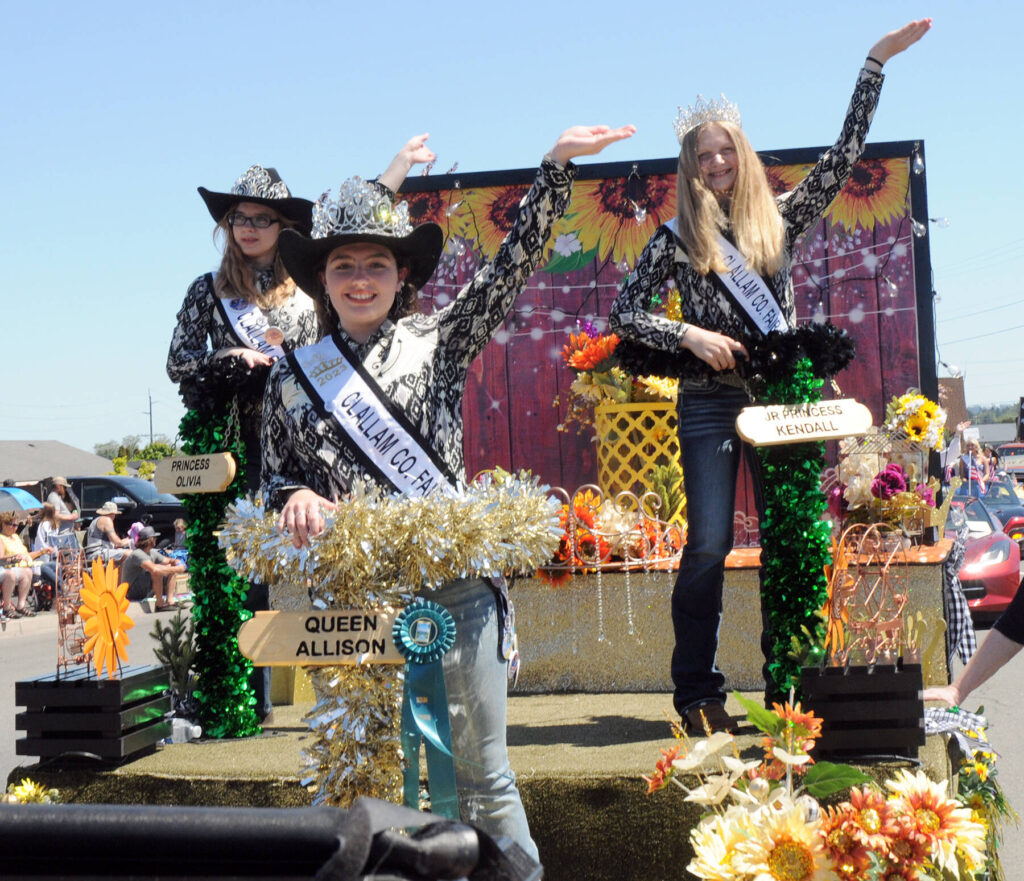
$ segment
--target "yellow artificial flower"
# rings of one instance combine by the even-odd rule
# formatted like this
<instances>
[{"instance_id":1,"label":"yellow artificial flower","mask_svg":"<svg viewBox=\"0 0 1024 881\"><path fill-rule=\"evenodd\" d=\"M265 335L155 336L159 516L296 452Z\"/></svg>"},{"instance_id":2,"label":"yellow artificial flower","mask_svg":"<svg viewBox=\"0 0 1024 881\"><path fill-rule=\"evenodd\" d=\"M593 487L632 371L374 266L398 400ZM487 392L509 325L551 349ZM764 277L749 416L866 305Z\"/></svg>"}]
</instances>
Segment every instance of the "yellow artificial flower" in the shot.
<instances>
[{"instance_id":1,"label":"yellow artificial flower","mask_svg":"<svg viewBox=\"0 0 1024 881\"><path fill-rule=\"evenodd\" d=\"M829 881L833 876L827 864L819 820L807 820L802 806L785 802L779 810L763 809L754 818L755 834L737 844L734 865L747 874L738 876L751 881Z\"/></svg>"}]
</instances>

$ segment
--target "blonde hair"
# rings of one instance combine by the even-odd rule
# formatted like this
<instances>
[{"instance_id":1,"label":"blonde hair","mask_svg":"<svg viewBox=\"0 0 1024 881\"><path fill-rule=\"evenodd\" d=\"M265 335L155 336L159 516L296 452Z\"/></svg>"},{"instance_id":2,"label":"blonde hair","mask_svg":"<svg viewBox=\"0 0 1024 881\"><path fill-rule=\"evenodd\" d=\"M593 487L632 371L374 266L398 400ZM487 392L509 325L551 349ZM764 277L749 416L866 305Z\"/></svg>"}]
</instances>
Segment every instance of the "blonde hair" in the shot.
<instances>
[{"instance_id":1,"label":"blonde hair","mask_svg":"<svg viewBox=\"0 0 1024 881\"><path fill-rule=\"evenodd\" d=\"M55 506L52 503L44 502L41 508L41 521L48 521L55 530L60 527L57 519Z\"/></svg>"},{"instance_id":2,"label":"blonde hair","mask_svg":"<svg viewBox=\"0 0 1024 881\"><path fill-rule=\"evenodd\" d=\"M693 266L701 274L726 270L718 243L718 233L730 225L737 249L746 257L751 269L762 275L772 275L780 269L784 261L784 234L782 220L761 161L740 128L732 123L723 121L703 124L691 130L684 136L679 156L677 178L678 232ZM703 182L697 155L697 142L701 132L713 124L729 135L736 150L737 172L727 218L714 194Z\"/></svg>"},{"instance_id":3,"label":"blonde hair","mask_svg":"<svg viewBox=\"0 0 1024 881\"><path fill-rule=\"evenodd\" d=\"M295 292L296 285L287 272L276 247L273 265L273 282L265 292L260 292L256 284L254 267L236 242L227 221L227 216L234 211L234 204L214 228L214 239L221 233L225 240L222 261L214 283L215 293L222 299L240 297L262 309L266 309L281 305ZM280 230L295 228L297 224L269 208L279 222Z\"/></svg>"}]
</instances>

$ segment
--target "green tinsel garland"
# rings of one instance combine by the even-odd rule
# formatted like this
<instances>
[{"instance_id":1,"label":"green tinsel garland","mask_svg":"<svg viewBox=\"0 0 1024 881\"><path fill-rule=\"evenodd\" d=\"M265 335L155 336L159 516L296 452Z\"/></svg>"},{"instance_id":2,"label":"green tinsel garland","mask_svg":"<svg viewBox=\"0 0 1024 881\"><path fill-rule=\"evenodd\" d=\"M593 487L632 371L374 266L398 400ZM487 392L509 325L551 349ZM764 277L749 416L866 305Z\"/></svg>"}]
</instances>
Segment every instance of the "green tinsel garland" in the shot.
<instances>
[{"instance_id":1,"label":"green tinsel garland","mask_svg":"<svg viewBox=\"0 0 1024 881\"><path fill-rule=\"evenodd\" d=\"M253 664L238 650L237 629L253 615L241 606L250 585L229 567L214 535L222 523L228 505L246 492L246 460L244 444L230 428L229 413L188 410L180 425L183 452L190 455L217 453L229 449L228 437L235 434L233 454L236 462L236 477L225 492L185 495L183 504L189 516L188 536L190 584L193 595L192 618L195 624L197 688L194 695L199 705L202 726L206 735L215 738L244 737L259 733L261 728L255 709L256 697L250 681Z\"/></svg>"},{"instance_id":2,"label":"green tinsel garland","mask_svg":"<svg viewBox=\"0 0 1024 881\"><path fill-rule=\"evenodd\" d=\"M800 662L790 655L795 637L800 645L807 643L802 627L814 635L821 624L817 614L823 606L828 592L824 567L831 562L831 523L821 518L826 509L826 499L820 488L821 474L825 466L825 448L822 442L810 442L758 448L763 474L765 510L761 525L761 562L763 570L763 606L768 618L772 640L768 664L770 674L780 693L788 695L791 686L795 687L799 698ZM810 358L800 358L789 376L767 382L759 395L760 403L781 404L814 403L820 401L823 380L814 375Z\"/></svg>"}]
</instances>

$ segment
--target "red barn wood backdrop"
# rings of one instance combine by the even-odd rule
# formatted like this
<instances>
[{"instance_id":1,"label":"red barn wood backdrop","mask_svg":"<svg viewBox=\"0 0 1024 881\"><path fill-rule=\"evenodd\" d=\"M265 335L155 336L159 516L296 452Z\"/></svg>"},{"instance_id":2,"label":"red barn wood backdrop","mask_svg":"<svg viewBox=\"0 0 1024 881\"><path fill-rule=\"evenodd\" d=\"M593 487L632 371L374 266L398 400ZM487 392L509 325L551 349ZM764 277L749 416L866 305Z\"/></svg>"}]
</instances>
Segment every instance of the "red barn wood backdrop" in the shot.
<instances>
[{"instance_id":1,"label":"red barn wood backdrop","mask_svg":"<svg viewBox=\"0 0 1024 881\"><path fill-rule=\"evenodd\" d=\"M502 329L471 368L464 409L467 474L493 467L531 470L545 482L571 490L598 479L593 431L560 431L573 372L562 361L562 348L579 322L590 320L602 331L619 286L657 226L675 215L675 159L582 165L567 215L557 224L541 263ZM802 237L795 250L794 275L798 321L827 319L846 329L857 343L857 358L837 379L843 395L865 402L879 423L889 398L914 386L936 400L937 390L923 143L893 142L869 145L846 186L819 223ZM421 294L424 309L442 308L472 275L482 259L492 256L509 228L535 171L525 170L414 178L403 189L414 223L434 220L446 231L446 248L437 272ZM810 169L824 147L760 153L776 193L792 189ZM754 514L748 481L740 480L736 510Z\"/></svg>"}]
</instances>

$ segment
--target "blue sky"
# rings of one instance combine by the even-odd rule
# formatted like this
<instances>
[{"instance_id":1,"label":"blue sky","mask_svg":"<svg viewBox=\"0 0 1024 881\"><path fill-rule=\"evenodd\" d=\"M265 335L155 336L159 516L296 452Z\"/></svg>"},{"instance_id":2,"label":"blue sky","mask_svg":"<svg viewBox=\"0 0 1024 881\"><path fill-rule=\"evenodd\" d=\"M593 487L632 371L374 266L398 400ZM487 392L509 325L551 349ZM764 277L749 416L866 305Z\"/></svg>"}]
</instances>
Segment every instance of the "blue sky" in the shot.
<instances>
[{"instance_id":1,"label":"blue sky","mask_svg":"<svg viewBox=\"0 0 1024 881\"><path fill-rule=\"evenodd\" d=\"M4 360L13 369L0 391L0 438L60 440L83 448L128 434L149 435L148 396L153 395L153 431L173 437L183 410L163 368L174 318L190 280L218 264L210 219L195 187L224 190L253 162L276 166L295 193L313 198L352 174L375 175L409 135L429 130L441 172L457 161L464 172L533 166L567 125L578 123L636 124L639 133L600 157L609 161L667 157L676 153L672 122L677 104L723 91L740 105L749 139L761 150L828 145L836 135L862 58L882 32L929 14L935 25L921 43L891 61L870 141L924 140L930 216L949 218L948 229L930 225L940 357L964 372L969 405L1017 400L1024 384L1011 381L1022 365L1024 238L1024 177L1016 172L1022 132L1014 94L1024 78L1018 44L1024 14L1014 3L791 3L781 10L759 2L707 3L481 3L174 2L2 2L5 42L0 61L4 209L0 215L4 268Z\"/></svg>"}]
</instances>

